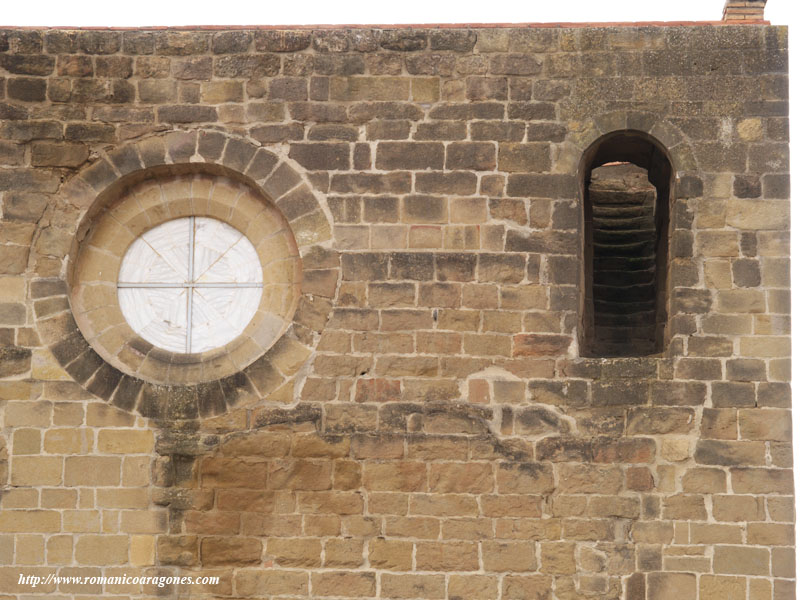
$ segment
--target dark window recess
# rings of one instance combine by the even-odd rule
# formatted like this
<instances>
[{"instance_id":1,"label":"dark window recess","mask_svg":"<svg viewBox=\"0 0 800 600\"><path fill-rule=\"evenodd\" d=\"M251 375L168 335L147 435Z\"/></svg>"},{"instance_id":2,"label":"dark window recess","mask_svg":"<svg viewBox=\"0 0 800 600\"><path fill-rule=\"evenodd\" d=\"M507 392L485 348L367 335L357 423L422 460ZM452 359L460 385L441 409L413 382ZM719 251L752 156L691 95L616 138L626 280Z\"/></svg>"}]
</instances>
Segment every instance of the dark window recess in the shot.
<instances>
[{"instance_id":1,"label":"dark window recess","mask_svg":"<svg viewBox=\"0 0 800 600\"><path fill-rule=\"evenodd\" d=\"M664 343L663 335L666 312L665 295L668 210L672 176L670 165L665 153L644 137L626 132L602 140L592 149L585 166L583 198L584 210L584 299L582 319L582 354L586 356L644 356L662 352Z\"/></svg>"}]
</instances>

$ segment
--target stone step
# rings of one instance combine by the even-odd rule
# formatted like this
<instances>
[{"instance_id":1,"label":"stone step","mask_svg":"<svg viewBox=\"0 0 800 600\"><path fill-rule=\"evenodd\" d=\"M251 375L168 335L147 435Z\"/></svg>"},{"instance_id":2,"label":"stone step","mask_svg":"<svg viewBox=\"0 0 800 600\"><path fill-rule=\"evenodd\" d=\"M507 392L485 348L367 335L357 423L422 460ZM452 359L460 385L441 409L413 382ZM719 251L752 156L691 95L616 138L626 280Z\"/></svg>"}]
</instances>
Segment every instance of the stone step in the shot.
<instances>
[{"instance_id":1,"label":"stone step","mask_svg":"<svg viewBox=\"0 0 800 600\"><path fill-rule=\"evenodd\" d=\"M609 341L604 341L600 343L594 342L593 352L597 355L609 357L645 356L656 353L656 346L655 342L646 342L628 341L621 343L616 343Z\"/></svg>"},{"instance_id":2,"label":"stone step","mask_svg":"<svg viewBox=\"0 0 800 600\"><path fill-rule=\"evenodd\" d=\"M655 299L646 301L616 302L610 302L600 299L594 299L594 305L595 313L618 314L631 312L632 313L646 312L655 310Z\"/></svg>"},{"instance_id":3,"label":"stone step","mask_svg":"<svg viewBox=\"0 0 800 600\"><path fill-rule=\"evenodd\" d=\"M637 242L653 242L655 237L655 229L620 229L595 229L593 233L593 242L596 244L610 244L625 245Z\"/></svg>"},{"instance_id":4,"label":"stone step","mask_svg":"<svg viewBox=\"0 0 800 600\"><path fill-rule=\"evenodd\" d=\"M593 282L591 291L594 313L593 348L599 356L645 355L654 353L656 348L656 257L655 188L649 183L645 170L629 165L607 165L594 170L589 188L589 200L591 204L591 226Z\"/></svg>"},{"instance_id":5,"label":"stone step","mask_svg":"<svg viewBox=\"0 0 800 600\"><path fill-rule=\"evenodd\" d=\"M653 219L652 212L641 206L617 206L613 207L594 207L592 213L593 220L598 218L615 219L619 219L641 217L648 217Z\"/></svg>"},{"instance_id":6,"label":"stone step","mask_svg":"<svg viewBox=\"0 0 800 600\"><path fill-rule=\"evenodd\" d=\"M595 187L590 187L589 192L591 196L593 206L599 206L619 204L642 205L653 205L655 201L655 193L649 190L645 191L615 190L604 189Z\"/></svg>"},{"instance_id":7,"label":"stone step","mask_svg":"<svg viewBox=\"0 0 800 600\"><path fill-rule=\"evenodd\" d=\"M651 327L655 321L655 310L636 313L627 312L623 314L595 312L594 321L596 326L621 327Z\"/></svg>"},{"instance_id":8,"label":"stone step","mask_svg":"<svg viewBox=\"0 0 800 600\"><path fill-rule=\"evenodd\" d=\"M635 271L648 269L652 268L655 263L655 256L651 255L644 257L637 256L629 257L615 257L611 256L595 257L593 261L593 266L594 272L613 271Z\"/></svg>"},{"instance_id":9,"label":"stone step","mask_svg":"<svg viewBox=\"0 0 800 600\"><path fill-rule=\"evenodd\" d=\"M628 271L622 270L594 270L593 281L594 285L613 286L623 286L637 284L642 284L655 283L655 268Z\"/></svg>"},{"instance_id":10,"label":"stone step","mask_svg":"<svg viewBox=\"0 0 800 600\"><path fill-rule=\"evenodd\" d=\"M648 257L652 262L655 251L655 239L647 239L649 240L639 241L632 243L620 244L598 243L593 243L594 254L596 258L620 257L625 258L639 258Z\"/></svg>"},{"instance_id":11,"label":"stone step","mask_svg":"<svg viewBox=\"0 0 800 600\"><path fill-rule=\"evenodd\" d=\"M655 226L653 218L649 215L643 216L636 216L604 217L593 216L594 230L626 230L630 229L645 230L655 233Z\"/></svg>"},{"instance_id":12,"label":"stone step","mask_svg":"<svg viewBox=\"0 0 800 600\"><path fill-rule=\"evenodd\" d=\"M607 286L594 284L593 287L593 295L596 301L601 301L618 303L641 302L652 300L655 296L656 289L654 284L633 285L625 286Z\"/></svg>"}]
</instances>

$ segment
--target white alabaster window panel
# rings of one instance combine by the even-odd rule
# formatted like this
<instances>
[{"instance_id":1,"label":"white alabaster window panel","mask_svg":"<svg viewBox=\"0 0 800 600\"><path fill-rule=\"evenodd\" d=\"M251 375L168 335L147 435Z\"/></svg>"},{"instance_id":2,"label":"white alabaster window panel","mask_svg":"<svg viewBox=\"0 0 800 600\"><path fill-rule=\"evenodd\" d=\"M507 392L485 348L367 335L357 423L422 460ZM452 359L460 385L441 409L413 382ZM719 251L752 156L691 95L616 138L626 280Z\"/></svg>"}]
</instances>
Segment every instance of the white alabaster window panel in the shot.
<instances>
[{"instance_id":1,"label":"white alabaster window panel","mask_svg":"<svg viewBox=\"0 0 800 600\"><path fill-rule=\"evenodd\" d=\"M240 334L251 320L260 302L262 289L258 288L195 288L192 298L193 305L192 318L192 352L202 352L220 346L219 340L228 337L230 332L236 331L236 336L230 336L226 343Z\"/></svg>"},{"instance_id":2,"label":"white alabaster window panel","mask_svg":"<svg viewBox=\"0 0 800 600\"><path fill-rule=\"evenodd\" d=\"M263 286L261 265L257 253L248 239L236 229L218 220L204 217L187 217L164 223L148 231L134 241L123 258L118 280L118 294L122 313L136 333L159 348L178 353L199 353L222 346L239 336L255 314L260 304Z\"/></svg>"},{"instance_id":3,"label":"white alabaster window panel","mask_svg":"<svg viewBox=\"0 0 800 600\"><path fill-rule=\"evenodd\" d=\"M193 278L199 282L215 282L258 283L262 281L261 266L255 249L246 237L230 226L214 219L204 218L195 218L195 238L205 240L202 244L195 244ZM239 234L235 238L229 234L231 230Z\"/></svg>"},{"instance_id":4,"label":"white alabaster window panel","mask_svg":"<svg viewBox=\"0 0 800 600\"><path fill-rule=\"evenodd\" d=\"M143 338L158 347L176 352L185 352L187 333L187 290L183 288L121 288L118 295L121 310L132 329Z\"/></svg>"},{"instance_id":5,"label":"white alabaster window panel","mask_svg":"<svg viewBox=\"0 0 800 600\"><path fill-rule=\"evenodd\" d=\"M118 278L120 282L174 283L181 282L188 282L188 267L191 236L190 218L168 221L146 232L132 243L123 259Z\"/></svg>"}]
</instances>

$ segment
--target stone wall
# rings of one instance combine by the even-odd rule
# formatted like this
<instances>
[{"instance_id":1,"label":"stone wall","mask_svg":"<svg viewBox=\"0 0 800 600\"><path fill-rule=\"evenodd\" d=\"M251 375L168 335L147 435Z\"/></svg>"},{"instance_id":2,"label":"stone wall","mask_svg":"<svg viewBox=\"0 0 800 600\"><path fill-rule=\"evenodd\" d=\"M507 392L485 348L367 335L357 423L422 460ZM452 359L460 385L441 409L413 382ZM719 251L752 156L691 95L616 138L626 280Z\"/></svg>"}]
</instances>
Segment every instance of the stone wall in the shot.
<instances>
[{"instance_id":1,"label":"stone wall","mask_svg":"<svg viewBox=\"0 0 800 600\"><path fill-rule=\"evenodd\" d=\"M117 597L535 599L794 599L794 518L789 377L789 228L787 30L775 26L719 24L702 26L0 31L0 483L0 592L11 598L113 596ZM279 271L291 294L264 304L288 312L271 336L251 327L222 353L176 356L143 343L119 317L114 283L123 247L142 230L178 215L215 216L241 229L263 256L286 256ZM620 358L582 357L586 299L584 190L589 149L621 132L652 145L668 158L661 265L664 278L663 354ZM20 581L19 576L219 576L216 585L88 584ZM289 224L280 251L269 250L276 222Z\"/></svg>"}]
</instances>

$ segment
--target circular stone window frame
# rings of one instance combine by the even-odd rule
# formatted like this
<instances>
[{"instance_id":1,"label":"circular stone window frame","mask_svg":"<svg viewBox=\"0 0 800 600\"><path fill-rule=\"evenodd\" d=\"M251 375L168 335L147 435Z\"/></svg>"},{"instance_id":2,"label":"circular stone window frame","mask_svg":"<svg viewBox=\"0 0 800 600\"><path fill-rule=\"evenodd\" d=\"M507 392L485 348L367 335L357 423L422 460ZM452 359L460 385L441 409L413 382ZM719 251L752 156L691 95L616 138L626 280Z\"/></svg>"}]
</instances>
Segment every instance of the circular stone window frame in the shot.
<instances>
[{"instance_id":1,"label":"circular stone window frame","mask_svg":"<svg viewBox=\"0 0 800 600\"><path fill-rule=\"evenodd\" d=\"M299 252L287 221L277 208L251 188L222 175L210 175L200 172L177 173L162 169L150 169L142 180L125 183L117 197L101 203L102 209L90 217L89 226L69 264L68 281L73 314L83 335L105 362L125 373L152 383L187 385L219 380L244 369L270 347L287 329L298 303L302 268ZM254 247L261 263L264 286L256 314L240 335L220 347L200 353L179 353L158 347L135 332L125 318L118 298L118 276L123 259L131 244L145 233L162 224L185 217L209 217L230 225L244 235ZM278 314L281 324L274 322L272 314Z\"/></svg>"},{"instance_id":2,"label":"circular stone window frame","mask_svg":"<svg viewBox=\"0 0 800 600\"><path fill-rule=\"evenodd\" d=\"M33 280L29 289L33 304L69 306L60 312L36 311L36 331L68 374L86 390L120 408L154 419L194 419L222 415L233 407L247 405L263 400L285 401L287 389L310 356L329 317L341 277L338 251L333 250L330 218L312 190L302 170L275 153L234 136L215 131L174 131L111 150L73 177L61 188L53 214L73 234L73 246L59 255L46 255L63 259L62 277ZM140 218L142 231L173 218L194 215L215 218L238 228L258 248L262 240L247 235L251 217L272 209L284 220L296 243L294 295L283 330L270 346L268 339L254 345L250 336L241 336L224 347L196 355L172 353L154 347L129 330L120 340L129 350L142 356L138 369L117 361L92 335L100 333L83 322L81 299L75 297L78 258L83 241L93 238L101 215L137 186L155 181L167 182L182 178L215 179L222 189L227 178L241 192L236 198L258 198L261 209L237 207L238 202L210 202L205 209L188 208L193 204L171 197L168 213L156 203L148 207L147 219ZM111 254L122 255L134 238L116 240L110 227L105 237L120 250L108 254L115 284L119 268ZM129 328L119 312L119 326Z\"/></svg>"}]
</instances>

